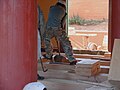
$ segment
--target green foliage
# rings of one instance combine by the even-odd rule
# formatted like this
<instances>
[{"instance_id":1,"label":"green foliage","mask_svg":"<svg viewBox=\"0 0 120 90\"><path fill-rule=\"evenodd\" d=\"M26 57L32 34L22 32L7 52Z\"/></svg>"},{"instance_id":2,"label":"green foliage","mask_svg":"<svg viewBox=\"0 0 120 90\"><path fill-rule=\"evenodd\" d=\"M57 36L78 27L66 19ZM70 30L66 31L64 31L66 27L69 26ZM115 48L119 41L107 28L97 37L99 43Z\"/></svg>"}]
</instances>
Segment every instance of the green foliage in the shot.
<instances>
[{"instance_id":1,"label":"green foliage","mask_svg":"<svg viewBox=\"0 0 120 90\"><path fill-rule=\"evenodd\" d=\"M96 25L106 21L105 19L99 20L95 20L91 19L89 20L81 18L79 15L74 16L76 15L73 15L73 17L69 18L69 24L73 24L82 25Z\"/></svg>"}]
</instances>

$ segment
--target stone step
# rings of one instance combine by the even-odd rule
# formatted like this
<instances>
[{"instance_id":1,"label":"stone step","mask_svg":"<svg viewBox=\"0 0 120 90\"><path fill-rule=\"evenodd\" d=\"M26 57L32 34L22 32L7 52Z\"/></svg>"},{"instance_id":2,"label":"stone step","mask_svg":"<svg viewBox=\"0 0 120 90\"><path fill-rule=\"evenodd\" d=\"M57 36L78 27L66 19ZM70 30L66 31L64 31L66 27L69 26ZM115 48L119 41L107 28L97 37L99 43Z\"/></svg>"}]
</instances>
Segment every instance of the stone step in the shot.
<instances>
[{"instance_id":1,"label":"stone step","mask_svg":"<svg viewBox=\"0 0 120 90\"><path fill-rule=\"evenodd\" d=\"M38 71L40 75L44 76L46 78L50 78L59 79L72 80L82 80L94 82L102 82L106 80L107 80L108 74L100 74L96 76L91 76L89 77L85 76L81 76L74 73L69 73L68 71L62 70L53 70L49 69L47 72L39 71Z\"/></svg>"},{"instance_id":2,"label":"stone step","mask_svg":"<svg viewBox=\"0 0 120 90\"><path fill-rule=\"evenodd\" d=\"M42 81L39 81L44 84L46 86L47 90L86 90L86 88L89 88L93 86L93 85L86 84L82 83L78 83L75 81L68 80L56 79L46 79Z\"/></svg>"},{"instance_id":3,"label":"stone step","mask_svg":"<svg viewBox=\"0 0 120 90\"><path fill-rule=\"evenodd\" d=\"M52 64L44 63L44 67L49 69L58 70L64 70L68 71L76 68L75 67L75 66L67 64ZM108 74L109 72L110 66L105 66L106 65L110 64L108 63L110 62L105 63L107 62L101 62L101 66L102 65L101 67L100 65L101 71L100 73L104 73ZM42 64L38 63L38 70L41 70L41 65ZM103 65L104 65L104 66L103 66Z\"/></svg>"},{"instance_id":4,"label":"stone step","mask_svg":"<svg viewBox=\"0 0 120 90\"><path fill-rule=\"evenodd\" d=\"M112 88L114 87L109 84L103 83L98 83L86 81L80 80L71 80L59 79L49 78L47 79L46 79L42 81L39 81L42 83L46 86L48 90L63 90L61 89L66 90L115 90Z\"/></svg>"},{"instance_id":5,"label":"stone step","mask_svg":"<svg viewBox=\"0 0 120 90\"><path fill-rule=\"evenodd\" d=\"M74 65L64 64L52 64L44 63L44 67L49 69L56 70L64 70L68 71L69 70L75 69L75 66ZM41 70L41 65L42 64L38 63L38 70Z\"/></svg>"},{"instance_id":6,"label":"stone step","mask_svg":"<svg viewBox=\"0 0 120 90\"><path fill-rule=\"evenodd\" d=\"M109 61L99 60L100 61L100 65L103 66L110 66L110 62L112 61ZM90 59L80 58L76 58L76 60L97 60L99 59ZM66 60L63 60L64 63L69 64L68 62L70 61ZM46 59L42 59L43 62L50 62ZM39 62L40 64L40 61Z\"/></svg>"},{"instance_id":7,"label":"stone step","mask_svg":"<svg viewBox=\"0 0 120 90\"><path fill-rule=\"evenodd\" d=\"M93 87L85 89L86 90L114 90L114 88L110 87L112 88L108 88L99 86L93 86Z\"/></svg>"},{"instance_id":8,"label":"stone step","mask_svg":"<svg viewBox=\"0 0 120 90\"><path fill-rule=\"evenodd\" d=\"M104 57L106 60L106 57L103 56L105 55L96 55L84 54L73 54L75 58L83 58L88 59L95 58L100 59L100 58L104 59ZM65 53L61 53L61 55L66 57ZM45 54L45 52L42 52L42 54ZM53 53L54 55L59 53Z\"/></svg>"},{"instance_id":9,"label":"stone step","mask_svg":"<svg viewBox=\"0 0 120 90\"><path fill-rule=\"evenodd\" d=\"M110 61L105 61L107 60L103 61L105 60L99 60L100 61L100 65L103 66L110 66ZM99 59L90 59L80 58L76 58L76 60L97 60Z\"/></svg>"},{"instance_id":10,"label":"stone step","mask_svg":"<svg viewBox=\"0 0 120 90\"><path fill-rule=\"evenodd\" d=\"M100 61L100 65L103 66L110 66L110 61Z\"/></svg>"},{"instance_id":11,"label":"stone step","mask_svg":"<svg viewBox=\"0 0 120 90\"><path fill-rule=\"evenodd\" d=\"M101 66L100 65L101 71L100 73L104 73L108 74L109 72L110 66Z\"/></svg>"}]
</instances>

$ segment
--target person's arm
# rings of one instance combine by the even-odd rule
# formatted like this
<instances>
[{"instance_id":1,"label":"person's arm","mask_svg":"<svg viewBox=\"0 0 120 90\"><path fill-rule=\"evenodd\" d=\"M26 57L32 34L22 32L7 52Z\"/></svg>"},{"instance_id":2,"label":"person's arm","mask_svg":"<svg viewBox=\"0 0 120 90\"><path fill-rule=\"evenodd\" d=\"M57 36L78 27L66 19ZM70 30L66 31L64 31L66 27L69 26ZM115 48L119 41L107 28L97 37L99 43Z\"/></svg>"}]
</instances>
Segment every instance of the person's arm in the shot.
<instances>
[{"instance_id":1,"label":"person's arm","mask_svg":"<svg viewBox=\"0 0 120 90\"><path fill-rule=\"evenodd\" d=\"M40 6L38 5L37 9L38 19L37 17L38 26L38 30L40 30Z\"/></svg>"},{"instance_id":2,"label":"person's arm","mask_svg":"<svg viewBox=\"0 0 120 90\"><path fill-rule=\"evenodd\" d=\"M39 5L38 8L38 30L41 36L41 39L43 39L43 35L45 31L45 22L43 13Z\"/></svg>"},{"instance_id":3,"label":"person's arm","mask_svg":"<svg viewBox=\"0 0 120 90\"><path fill-rule=\"evenodd\" d=\"M65 14L61 21L61 26L64 30L66 23L66 17L67 13L65 13Z\"/></svg>"}]
</instances>

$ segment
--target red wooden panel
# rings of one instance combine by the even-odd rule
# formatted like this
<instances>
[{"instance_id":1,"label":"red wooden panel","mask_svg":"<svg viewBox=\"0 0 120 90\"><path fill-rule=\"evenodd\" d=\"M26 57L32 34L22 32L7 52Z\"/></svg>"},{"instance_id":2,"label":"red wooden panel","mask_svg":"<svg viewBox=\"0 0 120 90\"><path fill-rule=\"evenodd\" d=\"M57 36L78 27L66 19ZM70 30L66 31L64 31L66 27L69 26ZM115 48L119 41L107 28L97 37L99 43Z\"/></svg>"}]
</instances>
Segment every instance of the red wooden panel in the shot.
<instances>
[{"instance_id":1,"label":"red wooden panel","mask_svg":"<svg viewBox=\"0 0 120 90\"><path fill-rule=\"evenodd\" d=\"M109 36L110 34L109 39L110 41L109 42L111 49L112 52L114 41L114 39L117 39L115 38L120 39L120 7L119 3L120 5L120 0L111 0L111 11L110 9L111 14L110 19L111 17L111 24L110 25L111 29L109 33L110 33Z\"/></svg>"},{"instance_id":2,"label":"red wooden panel","mask_svg":"<svg viewBox=\"0 0 120 90\"><path fill-rule=\"evenodd\" d=\"M30 82L38 80L37 79L37 27L36 7L36 0L0 0L0 90L23 90L21 89L25 86L24 85Z\"/></svg>"}]
</instances>

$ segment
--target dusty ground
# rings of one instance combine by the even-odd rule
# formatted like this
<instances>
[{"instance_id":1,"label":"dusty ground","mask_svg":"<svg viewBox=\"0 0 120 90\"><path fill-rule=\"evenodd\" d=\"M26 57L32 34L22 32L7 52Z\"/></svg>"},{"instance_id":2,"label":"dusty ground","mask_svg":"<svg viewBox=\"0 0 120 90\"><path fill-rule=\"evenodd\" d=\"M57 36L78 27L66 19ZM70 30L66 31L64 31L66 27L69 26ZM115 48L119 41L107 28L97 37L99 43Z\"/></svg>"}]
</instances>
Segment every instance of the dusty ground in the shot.
<instances>
[{"instance_id":1,"label":"dusty ground","mask_svg":"<svg viewBox=\"0 0 120 90\"><path fill-rule=\"evenodd\" d=\"M69 0L68 3L69 17L73 16L74 15L78 15L83 18L88 19L100 19L107 18L108 20L108 11L109 5L108 7L109 3L109 0Z\"/></svg>"},{"instance_id":2,"label":"dusty ground","mask_svg":"<svg viewBox=\"0 0 120 90\"><path fill-rule=\"evenodd\" d=\"M107 31L108 29L108 22L104 22L98 25L94 25L86 26L74 25L70 25L70 27L75 27L76 30L94 30L98 31L96 30L101 31L99 30Z\"/></svg>"},{"instance_id":3,"label":"dusty ground","mask_svg":"<svg viewBox=\"0 0 120 90\"><path fill-rule=\"evenodd\" d=\"M74 15L78 15L82 18L87 19L101 19L105 18L107 21L108 17L109 5L109 0L69 0L68 2L68 6L69 18L73 16ZM77 29L79 33L79 31L80 30L84 30L82 31L87 30L88 32L86 33L87 32L83 32L81 33L80 31L80 34L97 34L97 36L95 37L91 37L87 38L84 36L77 36L74 34L70 35L70 38L73 48L80 49L85 49L88 44L88 42L92 42L96 44L98 44L96 45L102 47L101 49L107 50L107 41L108 43L107 39L103 39L108 35L108 22L103 22L105 23L102 23L98 25L85 26L75 25L70 25L70 27L74 27L76 31ZM93 33L89 33L89 30L90 31L94 32ZM100 31L99 33L96 31ZM98 33L95 33L96 32Z\"/></svg>"},{"instance_id":4,"label":"dusty ground","mask_svg":"<svg viewBox=\"0 0 120 90\"><path fill-rule=\"evenodd\" d=\"M90 36L87 38L86 36L82 36L76 35L76 33L72 35L69 35L72 45L74 49L87 49L88 44L91 42L96 44L98 48L99 47L101 47L96 49L99 50L107 50L108 48L108 43L107 38L105 38L108 34L108 22L103 22L105 23L102 23L98 25L83 26L77 25L70 25L70 27L74 27L76 29L72 31L74 31L78 33L79 31L79 34L90 35L91 34L96 34L96 36L91 36L90 38ZM72 33L70 29L69 32L70 33ZM85 29L87 32L84 32ZM81 31L82 29L82 33Z\"/></svg>"}]
</instances>

